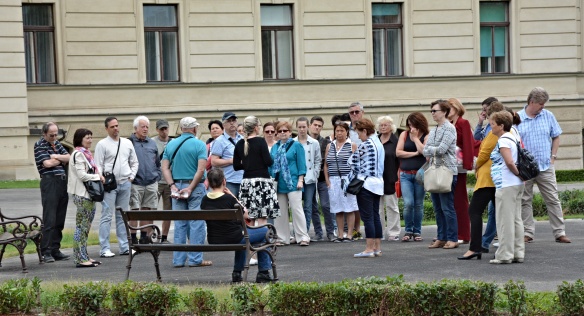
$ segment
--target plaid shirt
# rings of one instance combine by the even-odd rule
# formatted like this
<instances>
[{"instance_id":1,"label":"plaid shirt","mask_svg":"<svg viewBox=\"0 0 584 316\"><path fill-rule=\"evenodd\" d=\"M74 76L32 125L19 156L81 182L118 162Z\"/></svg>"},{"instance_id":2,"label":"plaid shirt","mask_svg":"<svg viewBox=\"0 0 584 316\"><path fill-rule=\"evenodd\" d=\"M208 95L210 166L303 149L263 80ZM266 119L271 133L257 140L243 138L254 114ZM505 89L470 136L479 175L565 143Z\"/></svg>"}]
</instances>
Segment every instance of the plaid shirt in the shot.
<instances>
[{"instance_id":1,"label":"plaid shirt","mask_svg":"<svg viewBox=\"0 0 584 316\"><path fill-rule=\"evenodd\" d=\"M534 156L538 162L540 171L544 171L550 168L551 162L551 155L552 139L561 135L562 134L562 130L554 115L550 111L543 109L538 115L533 118L528 117L525 110L526 106L525 105L524 109L518 112L522 122L516 127L518 129L525 148L529 150Z\"/></svg>"}]
</instances>

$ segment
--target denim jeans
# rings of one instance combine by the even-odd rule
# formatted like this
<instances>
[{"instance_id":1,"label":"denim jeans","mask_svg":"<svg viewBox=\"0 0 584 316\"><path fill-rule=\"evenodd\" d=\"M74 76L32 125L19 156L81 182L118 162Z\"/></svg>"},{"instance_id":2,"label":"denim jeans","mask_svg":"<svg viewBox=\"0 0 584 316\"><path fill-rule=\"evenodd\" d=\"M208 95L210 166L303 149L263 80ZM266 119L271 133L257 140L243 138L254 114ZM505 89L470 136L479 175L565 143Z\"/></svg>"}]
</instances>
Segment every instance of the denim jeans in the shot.
<instances>
[{"instance_id":1,"label":"denim jeans","mask_svg":"<svg viewBox=\"0 0 584 316\"><path fill-rule=\"evenodd\" d=\"M402 197L404 201L404 209L403 213L405 225L405 232L410 233L421 234L422 221L424 216L424 201L425 193L423 185L418 184L415 180L415 174L407 174L402 172L400 175L400 180L402 193Z\"/></svg>"},{"instance_id":2,"label":"denim jeans","mask_svg":"<svg viewBox=\"0 0 584 316\"><path fill-rule=\"evenodd\" d=\"M227 182L226 185L227 188L232 192L235 197L239 198L240 184Z\"/></svg>"},{"instance_id":3,"label":"denim jeans","mask_svg":"<svg viewBox=\"0 0 584 316\"><path fill-rule=\"evenodd\" d=\"M357 196L357 201L361 218L364 224L365 230L365 237L368 238L379 238L379 239L383 237L383 229L381 224L379 212L379 207L381 195L377 195L366 189L363 187Z\"/></svg>"},{"instance_id":4,"label":"denim jeans","mask_svg":"<svg viewBox=\"0 0 584 316\"><path fill-rule=\"evenodd\" d=\"M131 191L131 184L129 181L122 184L118 184L116 189L105 193L102 203L102 211L99 229L99 240L101 248L100 253L102 254L106 251L111 251L109 242L112 218L112 216L115 212L116 235L118 240L120 253L123 253L129 250L127 234L121 213L116 211L116 207L120 207L124 210L128 211Z\"/></svg>"},{"instance_id":5,"label":"denim jeans","mask_svg":"<svg viewBox=\"0 0 584 316\"><path fill-rule=\"evenodd\" d=\"M325 223L325 227L327 235L328 236L334 233L337 228L336 222L335 215L330 212L330 203L328 191L328 188L325 180L317 183L318 198L320 201L320 207L322 211ZM318 228L315 227L320 226L320 232L322 235L322 229L320 223L319 209L319 205L316 194L313 199L312 210L312 219L314 223L316 232Z\"/></svg>"},{"instance_id":6,"label":"denim jeans","mask_svg":"<svg viewBox=\"0 0 584 316\"><path fill-rule=\"evenodd\" d=\"M453 175L453 180L452 182L451 191L447 193L431 193L431 196L434 208L437 226L437 239L443 241L449 241L458 242L458 232L457 219L454 207L454 191L457 180L457 175Z\"/></svg>"},{"instance_id":7,"label":"denim jeans","mask_svg":"<svg viewBox=\"0 0 584 316\"><path fill-rule=\"evenodd\" d=\"M307 227L307 231L309 230L312 218L313 202L316 191L316 182L311 184L304 184L304 189L302 194L303 206L303 210L305 215ZM320 233L322 236L322 227L315 226L315 234L319 234L318 233L317 229L320 229ZM318 219L318 224L320 224L320 219Z\"/></svg>"},{"instance_id":8,"label":"denim jeans","mask_svg":"<svg viewBox=\"0 0 584 316\"><path fill-rule=\"evenodd\" d=\"M482 236L482 248L489 249L490 245L497 233L496 226L495 210L495 206L491 201L488 206L488 218L486 227L484 232Z\"/></svg>"},{"instance_id":9,"label":"denim jeans","mask_svg":"<svg viewBox=\"0 0 584 316\"><path fill-rule=\"evenodd\" d=\"M265 236L268 230L268 227L250 228L248 227L249 240L251 244L265 242ZM258 263L258 271L264 271L271 270L272 264L270 257L265 251L261 251L257 253ZM246 260L246 250L236 251L234 261L234 271L243 271ZM245 239L242 239L240 243L245 245Z\"/></svg>"},{"instance_id":10,"label":"denim jeans","mask_svg":"<svg viewBox=\"0 0 584 316\"><path fill-rule=\"evenodd\" d=\"M174 241L175 244L187 244L187 239L189 240L189 244L204 244L206 237L206 223L202 220L175 220ZM203 183L199 183L187 199L172 199L172 210L200 210L200 206L202 199L205 194L205 187ZM192 266L201 264L203 260L203 254L200 252L183 252L175 251L173 254L173 265L176 267L184 266L188 256L188 265ZM189 186L189 182L177 182L175 185L179 191Z\"/></svg>"}]
</instances>

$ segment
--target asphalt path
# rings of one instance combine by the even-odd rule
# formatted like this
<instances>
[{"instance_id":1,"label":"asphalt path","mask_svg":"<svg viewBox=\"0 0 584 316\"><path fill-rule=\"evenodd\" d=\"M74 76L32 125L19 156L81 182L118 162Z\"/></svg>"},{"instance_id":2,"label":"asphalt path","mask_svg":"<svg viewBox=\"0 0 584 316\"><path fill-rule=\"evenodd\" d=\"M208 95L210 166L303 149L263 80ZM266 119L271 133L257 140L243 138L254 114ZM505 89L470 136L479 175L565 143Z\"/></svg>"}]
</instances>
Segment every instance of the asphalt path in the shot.
<instances>
[{"instance_id":1,"label":"asphalt path","mask_svg":"<svg viewBox=\"0 0 584 316\"><path fill-rule=\"evenodd\" d=\"M333 282L348 278L402 275L407 282L431 281L445 279L461 279L480 280L502 284L511 279L524 281L528 289L534 291L555 291L562 281L573 282L584 277L584 220L566 220L566 233L572 240L572 244L560 244L555 242L548 222L536 222L535 242L526 245L525 263L519 264L495 265L488 263L494 256L495 247L491 247L489 254L484 254L482 260L460 261L455 259L466 251L467 244L451 250L427 248L436 231L435 226L423 226L422 234L425 240L421 242L392 242L386 241L382 242L383 257L359 259L352 256L365 248L364 240L350 243L313 242L308 248L295 245L279 247L276 258L279 281L284 282L302 281ZM35 254L25 256L29 273L23 275L18 257L4 259L0 268L0 281L23 277L38 277L44 280L67 281L100 281L119 282L125 279L128 256L118 256L117 245L112 243L112 249L117 255L112 258L99 258L99 246L89 246L89 253L94 259L101 260L103 264L95 268L76 268L71 260L40 265ZM212 267L176 268L172 267L172 253L165 252L160 255L160 266L163 282L177 284L224 284L230 282L234 256L229 253L206 253L203 258L214 261ZM36 189L21 190L0 190L0 206L3 212L9 216L34 214L41 215L40 192ZM152 255L143 252L134 258L129 279L137 281L154 281L156 278ZM74 227L74 205L70 203L65 227ZM248 280L253 281L258 267L251 267ZM92 227L96 229L100 213L100 208ZM71 249L64 249L65 253L72 254Z\"/></svg>"}]
</instances>

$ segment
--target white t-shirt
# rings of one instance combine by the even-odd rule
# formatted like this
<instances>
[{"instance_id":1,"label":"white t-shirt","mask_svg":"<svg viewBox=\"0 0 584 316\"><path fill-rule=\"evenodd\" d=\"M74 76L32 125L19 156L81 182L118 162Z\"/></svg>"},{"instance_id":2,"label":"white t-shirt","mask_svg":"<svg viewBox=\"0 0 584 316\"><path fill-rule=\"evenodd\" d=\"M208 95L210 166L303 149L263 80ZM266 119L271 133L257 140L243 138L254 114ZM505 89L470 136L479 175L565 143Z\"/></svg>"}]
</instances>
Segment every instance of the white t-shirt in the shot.
<instances>
[{"instance_id":1,"label":"white t-shirt","mask_svg":"<svg viewBox=\"0 0 584 316\"><path fill-rule=\"evenodd\" d=\"M503 158L500 153L500 148L510 148L512 156L514 162L517 162L518 154L517 147L517 143L519 140L513 133L507 132L499 138L499 140L495 148L491 154L491 159L493 163L491 167L491 177L497 189L524 184L523 181L517 176L513 174L507 166Z\"/></svg>"}]
</instances>

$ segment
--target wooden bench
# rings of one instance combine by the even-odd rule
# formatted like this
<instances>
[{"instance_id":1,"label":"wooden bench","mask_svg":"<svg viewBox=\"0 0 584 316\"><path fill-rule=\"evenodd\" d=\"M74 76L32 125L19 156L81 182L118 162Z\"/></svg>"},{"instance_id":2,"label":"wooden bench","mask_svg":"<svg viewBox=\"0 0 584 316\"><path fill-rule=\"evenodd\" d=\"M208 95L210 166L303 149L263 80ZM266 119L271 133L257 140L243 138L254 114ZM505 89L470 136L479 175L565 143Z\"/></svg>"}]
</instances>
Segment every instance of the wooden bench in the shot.
<instances>
[{"instance_id":1,"label":"wooden bench","mask_svg":"<svg viewBox=\"0 0 584 316\"><path fill-rule=\"evenodd\" d=\"M1 247L0 254L0 266L7 245L13 245L18 251L20 256L23 272L24 273L28 273L24 258L24 252L29 240L35 243L37 252L39 257L39 262L43 264L43 257L41 253L40 244L42 236L43 223L41 218L35 215L16 217L9 217L3 214L0 208L0 243Z\"/></svg>"},{"instance_id":2,"label":"wooden bench","mask_svg":"<svg viewBox=\"0 0 584 316\"><path fill-rule=\"evenodd\" d=\"M132 261L135 255L144 252L150 252L154 259L154 264L157 275L157 280L161 282L161 277L158 258L161 251L207 252L232 251L246 250L247 255L243 273L243 279L246 283L249 267L249 262L253 254L261 251L265 252L270 256L272 263L273 278L277 281L277 276L275 258L277 248L275 244L277 235L274 226L270 224L262 225L268 227L268 231L266 234L267 243L259 244L250 244L248 233L241 208L230 209L226 210L154 210L122 211L120 207L116 210L121 212L127 232L130 249L136 250L136 254L130 254L128 258L126 280L129 279ZM158 237L161 231L159 227L153 224L134 227L130 225L130 221L142 221L183 220L200 220L229 221L236 220L242 223L243 238L246 242L243 244L207 244L199 245L164 243L160 243ZM153 229L148 244L133 244L131 236L131 230L140 230L146 228Z\"/></svg>"}]
</instances>

